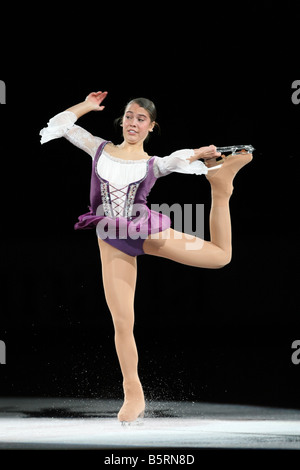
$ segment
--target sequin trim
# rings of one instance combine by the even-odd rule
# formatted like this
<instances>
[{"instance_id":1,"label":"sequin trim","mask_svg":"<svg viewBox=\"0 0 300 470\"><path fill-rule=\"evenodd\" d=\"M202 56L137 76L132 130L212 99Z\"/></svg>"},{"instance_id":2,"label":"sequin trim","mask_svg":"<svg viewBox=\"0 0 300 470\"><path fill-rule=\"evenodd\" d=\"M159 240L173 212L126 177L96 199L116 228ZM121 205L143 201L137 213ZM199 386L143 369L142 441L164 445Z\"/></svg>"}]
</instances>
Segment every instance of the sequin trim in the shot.
<instances>
[{"instance_id":1,"label":"sequin trim","mask_svg":"<svg viewBox=\"0 0 300 470\"><path fill-rule=\"evenodd\" d=\"M100 184L102 201L103 207L104 212L105 216L113 216L111 208L110 198L109 189L109 183L107 182L103 182L103 180Z\"/></svg>"}]
</instances>

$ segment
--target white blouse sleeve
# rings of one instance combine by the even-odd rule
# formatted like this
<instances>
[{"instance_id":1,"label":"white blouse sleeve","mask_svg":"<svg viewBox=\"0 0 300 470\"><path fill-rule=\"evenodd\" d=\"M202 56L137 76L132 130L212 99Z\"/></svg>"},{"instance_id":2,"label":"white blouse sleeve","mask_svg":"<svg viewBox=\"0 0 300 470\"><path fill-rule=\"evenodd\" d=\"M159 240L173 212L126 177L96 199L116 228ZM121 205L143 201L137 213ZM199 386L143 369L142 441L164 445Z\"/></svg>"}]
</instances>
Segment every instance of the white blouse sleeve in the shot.
<instances>
[{"instance_id":1,"label":"white blouse sleeve","mask_svg":"<svg viewBox=\"0 0 300 470\"><path fill-rule=\"evenodd\" d=\"M154 173L157 178L163 176L167 175L173 172L188 174L194 174L198 175L207 174L208 170L206 166L202 161L198 160L194 161L191 164L188 158L194 155L194 150L190 149L182 149L184 150L175 151L170 155L162 158L158 157L155 159L154 168Z\"/></svg>"},{"instance_id":2,"label":"white blouse sleeve","mask_svg":"<svg viewBox=\"0 0 300 470\"><path fill-rule=\"evenodd\" d=\"M94 136L84 129L75 124L77 117L72 111L65 111L58 114L49 120L47 127L42 129L40 132L41 138L41 144L43 144L57 138L64 137L76 146L88 153L93 159L99 146L104 140Z\"/></svg>"}]
</instances>

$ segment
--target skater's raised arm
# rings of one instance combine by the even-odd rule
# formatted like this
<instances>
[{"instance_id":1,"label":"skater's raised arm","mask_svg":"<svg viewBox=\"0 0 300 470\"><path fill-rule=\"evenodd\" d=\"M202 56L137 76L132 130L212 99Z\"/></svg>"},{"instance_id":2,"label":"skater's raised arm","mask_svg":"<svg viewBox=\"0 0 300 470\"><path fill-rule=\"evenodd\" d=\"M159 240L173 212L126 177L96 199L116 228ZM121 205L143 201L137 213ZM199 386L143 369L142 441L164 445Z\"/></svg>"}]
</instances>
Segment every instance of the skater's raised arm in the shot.
<instances>
[{"instance_id":1,"label":"skater's raised arm","mask_svg":"<svg viewBox=\"0 0 300 470\"><path fill-rule=\"evenodd\" d=\"M41 144L43 144L57 138L64 137L76 146L88 153L93 159L99 146L103 142L102 138L94 136L81 127L75 124L78 118L91 111L102 111L105 107L101 104L107 95L107 92L92 92L87 96L86 100L73 106L51 118L48 124L48 126L40 131L41 139Z\"/></svg>"}]
</instances>

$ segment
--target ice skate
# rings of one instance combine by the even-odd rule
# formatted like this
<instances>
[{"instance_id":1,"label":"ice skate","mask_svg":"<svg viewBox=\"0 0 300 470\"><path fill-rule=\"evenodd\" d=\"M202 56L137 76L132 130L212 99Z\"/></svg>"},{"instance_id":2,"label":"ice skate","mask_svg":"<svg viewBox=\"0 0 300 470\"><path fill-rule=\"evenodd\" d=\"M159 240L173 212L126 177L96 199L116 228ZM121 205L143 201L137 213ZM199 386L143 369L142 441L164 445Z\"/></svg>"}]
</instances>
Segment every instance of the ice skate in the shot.
<instances>
[{"instance_id":1,"label":"ice skate","mask_svg":"<svg viewBox=\"0 0 300 470\"><path fill-rule=\"evenodd\" d=\"M133 423L138 424L143 417L144 417L145 403L143 390L140 382L136 381L137 382L127 382L123 384L125 398L124 399L124 403L120 410L118 414L118 420L124 425Z\"/></svg>"}]
</instances>

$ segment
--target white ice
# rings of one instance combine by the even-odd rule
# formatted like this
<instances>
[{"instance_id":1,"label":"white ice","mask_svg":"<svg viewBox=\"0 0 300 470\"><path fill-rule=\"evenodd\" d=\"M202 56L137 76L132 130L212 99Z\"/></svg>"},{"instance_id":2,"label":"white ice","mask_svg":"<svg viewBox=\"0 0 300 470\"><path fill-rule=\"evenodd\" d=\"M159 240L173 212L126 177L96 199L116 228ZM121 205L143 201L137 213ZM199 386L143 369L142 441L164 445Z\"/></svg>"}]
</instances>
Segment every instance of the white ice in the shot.
<instances>
[{"instance_id":1,"label":"white ice","mask_svg":"<svg viewBox=\"0 0 300 470\"><path fill-rule=\"evenodd\" d=\"M228 448L267 449L300 449L300 411L296 410L246 406L183 402L149 402L146 417L141 425L122 426L117 420L115 414L122 403L114 400L42 399L33 398L19 399L0 399L0 448L125 448L149 448L153 447L184 448ZM48 416L52 409L55 417L55 410L68 409L71 417L60 418L54 417L42 417L43 410L47 410ZM40 417L27 417L38 412L42 412ZM77 412L82 412L82 418L72 417L73 412L75 417Z\"/></svg>"}]
</instances>

